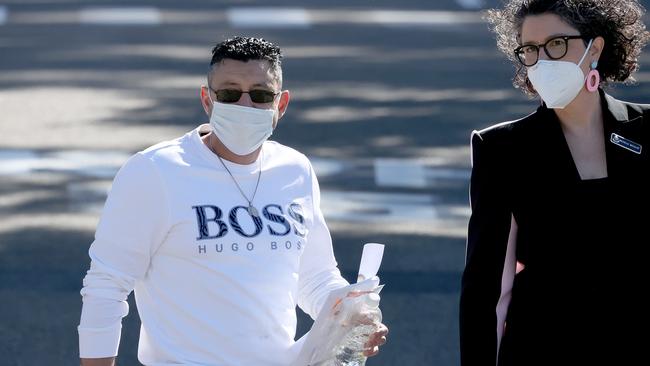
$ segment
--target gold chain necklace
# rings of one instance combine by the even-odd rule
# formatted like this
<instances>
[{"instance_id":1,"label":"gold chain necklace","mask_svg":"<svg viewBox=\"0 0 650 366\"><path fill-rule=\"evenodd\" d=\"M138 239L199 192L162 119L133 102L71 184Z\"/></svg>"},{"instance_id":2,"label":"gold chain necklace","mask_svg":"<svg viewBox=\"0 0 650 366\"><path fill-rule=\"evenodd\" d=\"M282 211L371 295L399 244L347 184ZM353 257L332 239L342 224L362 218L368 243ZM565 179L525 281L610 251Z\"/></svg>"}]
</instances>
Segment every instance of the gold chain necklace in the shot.
<instances>
[{"instance_id":1,"label":"gold chain necklace","mask_svg":"<svg viewBox=\"0 0 650 366\"><path fill-rule=\"evenodd\" d=\"M209 148L218 158L221 163L228 173L243 197L248 203L247 210L251 216L259 217L259 213L257 209L252 205L252 201L254 200L259 184L261 176L263 155L258 158L260 159L259 170L256 184L251 200L245 194L235 178L222 159L216 151L215 152L210 143ZM260 150L260 154L262 154L262 150Z\"/></svg>"}]
</instances>

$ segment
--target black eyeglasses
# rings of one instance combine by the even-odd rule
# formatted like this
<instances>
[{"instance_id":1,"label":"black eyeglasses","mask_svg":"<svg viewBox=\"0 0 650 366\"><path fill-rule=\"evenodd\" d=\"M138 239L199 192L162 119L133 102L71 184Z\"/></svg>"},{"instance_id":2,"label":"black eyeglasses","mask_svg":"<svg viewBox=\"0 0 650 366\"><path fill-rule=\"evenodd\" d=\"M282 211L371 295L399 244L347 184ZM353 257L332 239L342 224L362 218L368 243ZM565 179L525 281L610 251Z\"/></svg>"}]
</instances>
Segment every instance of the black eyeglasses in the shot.
<instances>
[{"instance_id":1,"label":"black eyeglasses","mask_svg":"<svg viewBox=\"0 0 650 366\"><path fill-rule=\"evenodd\" d=\"M544 48L545 53L550 59L555 60L562 58L568 53L568 41L571 39L586 39L586 37L579 35L574 35L572 36L560 36L549 39L544 44L536 45L523 45L516 48L514 52L519 62L528 67L535 65L538 61L540 48Z\"/></svg>"},{"instance_id":2,"label":"black eyeglasses","mask_svg":"<svg viewBox=\"0 0 650 366\"><path fill-rule=\"evenodd\" d=\"M211 90L216 94L216 101L223 103L234 103L239 101L243 93L249 94L250 98L252 102L261 104L266 103L271 103L279 93L275 93L271 91L261 89L257 89L248 91L243 91L235 89L223 89L215 90L210 87L207 87Z\"/></svg>"}]
</instances>

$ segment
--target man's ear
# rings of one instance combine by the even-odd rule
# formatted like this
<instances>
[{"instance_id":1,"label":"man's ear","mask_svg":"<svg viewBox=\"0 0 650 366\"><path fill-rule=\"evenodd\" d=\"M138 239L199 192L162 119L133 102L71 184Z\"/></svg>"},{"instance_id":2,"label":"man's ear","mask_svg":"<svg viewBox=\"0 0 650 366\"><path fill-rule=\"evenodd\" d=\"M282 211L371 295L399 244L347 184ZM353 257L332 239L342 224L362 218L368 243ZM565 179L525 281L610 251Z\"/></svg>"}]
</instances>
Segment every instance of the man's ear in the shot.
<instances>
[{"instance_id":1,"label":"man's ear","mask_svg":"<svg viewBox=\"0 0 650 366\"><path fill-rule=\"evenodd\" d=\"M283 90L280 95L280 99L278 105L278 119L283 118L281 117L285 114L289 104L290 100L290 92L287 90Z\"/></svg>"},{"instance_id":2,"label":"man's ear","mask_svg":"<svg viewBox=\"0 0 650 366\"><path fill-rule=\"evenodd\" d=\"M212 112L213 104L208 93L209 93L209 90L207 86L203 85L202 84L200 91L200 100L204 110L207 116L210 117Z\"/></svg>"}]
</instances>

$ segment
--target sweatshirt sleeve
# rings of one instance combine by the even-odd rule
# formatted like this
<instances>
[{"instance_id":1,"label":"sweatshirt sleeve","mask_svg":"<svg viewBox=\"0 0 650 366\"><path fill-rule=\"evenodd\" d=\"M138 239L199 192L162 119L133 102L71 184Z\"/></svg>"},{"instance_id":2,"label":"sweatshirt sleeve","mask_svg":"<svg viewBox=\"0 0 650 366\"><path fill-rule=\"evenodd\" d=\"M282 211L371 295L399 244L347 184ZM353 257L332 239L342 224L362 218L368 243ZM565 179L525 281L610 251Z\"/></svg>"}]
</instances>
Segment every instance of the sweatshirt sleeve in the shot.
<instances>
[{"instance_id":1,"label":"sweatshirt sleeve","mask_svg":"<svg viewBox=\"0 0 650 366\"><path fill-rule=\"evenodd\" d=\"M511 221L511 210L505 183L507 179L503 161L494 149L476 130L472 135L472 171L470 183L470 199L472 212L469 223L465 267L462 278L460 302L460 332L461 366L496 365L497 355L497 317L496 308L501 292L502 277Z\"/></svg>"},{"instance_id":2,"label":"sweatshirt sleeve","mask_svg":"<svg viewBox=\"0 0 650 366\"><path fill-rule=\"evenodd\" d=\"M316 175L310 163L309 167L313 205L313 224L308 232L306 240L307 244L299 265L298 296L298 306L308 314L315 319L323 305L330 291L350 284L341 276L334 256L331 236L320 208L320 190Z\"/></svg>"},{"instance_id":3,"label":"sweatshirt sleeve","mask_svg":"<svg viewBox=\"0 0 650 366\"><path fill-rule=\"evenodd\" d=\"M95 234L95 239L90 248L89 253L91 260L90 268L84 278L81 292L83 303L80 323L78 327L80 354L80 358L93 358L112 357L117 355L121 333L121 318L127 315L129 309L126 298L133 289L136 281L144 277L149 267L150 258L164 238L168 229L169 219L168 201L157 169L149 158L139 153L129 159L115 177Z\"/></svg>"}]
</instances>

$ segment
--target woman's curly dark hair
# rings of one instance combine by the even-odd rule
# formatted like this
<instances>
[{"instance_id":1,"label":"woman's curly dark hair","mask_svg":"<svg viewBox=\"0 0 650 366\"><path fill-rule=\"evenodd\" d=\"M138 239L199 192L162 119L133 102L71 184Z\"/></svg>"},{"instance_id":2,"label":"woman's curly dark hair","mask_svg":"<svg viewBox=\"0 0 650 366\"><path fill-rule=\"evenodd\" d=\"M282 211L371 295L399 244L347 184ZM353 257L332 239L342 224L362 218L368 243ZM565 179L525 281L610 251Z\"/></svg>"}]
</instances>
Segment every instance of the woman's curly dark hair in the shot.
<instances>
[{"instance_id":1,"label":"woman's curly dark hair","mask_svg":"<svg viewBox=\"0 0 650 366\"><path fill-rule=\"evenodd\" d=\"M642 19L645 10L637 0L506 0L504 8L488 10L486 17L496 35L498 48L508 56L517 66L513 82L514 86L521 89L529 95L536 95L535 90L527 79L525 67L518 62L513 51L518 46L522 23L526 16L547 13L555 14L579 31L581 35L591 38L599 36L604 38L605 43L597 68L600 74L602 83L613 82L633 82L631 74L638 69L638 58L649 37Z\"/></svg>"}]
</instances>

